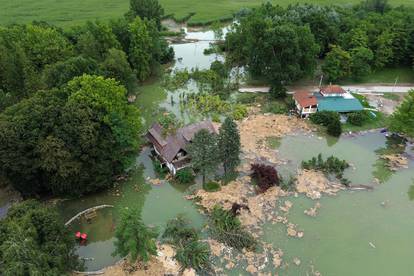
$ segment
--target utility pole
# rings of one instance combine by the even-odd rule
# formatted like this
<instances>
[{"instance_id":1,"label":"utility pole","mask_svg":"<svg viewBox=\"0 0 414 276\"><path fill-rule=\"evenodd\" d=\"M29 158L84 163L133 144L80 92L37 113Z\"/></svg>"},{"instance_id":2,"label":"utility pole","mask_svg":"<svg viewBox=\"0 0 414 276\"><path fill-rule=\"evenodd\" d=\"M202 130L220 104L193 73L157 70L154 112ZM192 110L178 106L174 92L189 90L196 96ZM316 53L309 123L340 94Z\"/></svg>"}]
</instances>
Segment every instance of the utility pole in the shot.
<instances>
[{"instance_id":1,"label":"utility pole","mask_svg":"<svg viewBox=\"0 0 414 276\"><path fill-rule=\"evenodd\" d=\"M392 91L393 93L395 89L399 78L399 76L397 76L395 80L394 86L393 87Z\"/></svg>"},{"instance_id":2,"label":"utility pole","mask_svg":"<svg viewBox=\"0 0 414 276\"><path fill-rule=\"evenodd\" d=\"M319 84L319 88L321 88L323 79L323 75L322 73Z\"/></svg>"}]
</instances>

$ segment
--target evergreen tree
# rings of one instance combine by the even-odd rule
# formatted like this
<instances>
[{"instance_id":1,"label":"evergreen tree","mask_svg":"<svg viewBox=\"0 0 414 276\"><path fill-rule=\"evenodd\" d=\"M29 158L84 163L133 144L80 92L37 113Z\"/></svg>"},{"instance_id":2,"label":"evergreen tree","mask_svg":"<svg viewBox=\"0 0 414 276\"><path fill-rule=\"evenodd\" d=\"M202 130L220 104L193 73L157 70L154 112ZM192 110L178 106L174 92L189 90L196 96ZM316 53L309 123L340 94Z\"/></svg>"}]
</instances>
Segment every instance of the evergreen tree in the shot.
<instances>
[{"instance_id":1,"label":"evergreen tree","mask_svg":"<svg viewBox=\"0 0 414 276\"><path fill-rule=\"evenodd\" d=\"M225 175L229 172L232 172L240 163L240 159L239 157L241 144L240 143L240 137L238 129L236 123L229 117L225 119L225 120L219 131L218 144L218 152L220 161L223 162L223 166Z\"/></svg>"},{"instance_id":2,"label":"evergreen tree","mask_svg":"<svg viewBox=\"0 0 414 276\"><path fill-rule=\"evenodd\" d=\"M196 133L191 143L188 148L188 151L191 158L193 167L197 170L201 172L203 184L205 184L206 175L210 172L214 171L218 165L218 159L216 138L214 134L209 133L209 130L203 129Z\"/></svg>"},{"instance_id":3,"label":"evergreen tree","mask_svg":"<svg viewBox=\"0 0 414 276\"><path fill-rule=\"evenodd\" d=\"M157 249L155 239L157 238L158 234L156 230L148 227L143 223L140 214L139 209L131 208L133 209L124 209L121 215L120 222L116 229L115 234L117 241L115 241L115 251L112 255L129 256L131 262L135 262L137 259L145 263L149 261L150 257L157 254Z\"/></svg>"},{"instance_id":4,"label":"evergreen tree","mask_svg":"<svg viewBox=\"0 0 414 276\"><path fill-rule=\"evenodd\" d=\"M393 131L402 133L411 137L414 137L414 90L410 90L406 96L403 102L397 109L391 117L390 122L390 129Z\"/></svg>"}]
</instances>

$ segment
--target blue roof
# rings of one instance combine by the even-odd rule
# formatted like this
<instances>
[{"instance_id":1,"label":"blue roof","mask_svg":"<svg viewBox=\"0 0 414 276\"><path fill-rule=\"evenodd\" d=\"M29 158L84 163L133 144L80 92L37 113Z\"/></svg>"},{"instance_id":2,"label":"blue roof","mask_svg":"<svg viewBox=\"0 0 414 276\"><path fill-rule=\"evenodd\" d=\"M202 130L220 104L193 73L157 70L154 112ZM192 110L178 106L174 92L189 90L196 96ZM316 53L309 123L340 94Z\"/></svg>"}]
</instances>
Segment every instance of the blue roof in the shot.
<instances>
[{"instance_id":1,"label":"blue roof","mask_svg":"<svg viewBox=\"0 0 414 276\"><path fill-rule=\"evenodd\" d=\"M332 97L329 97L317 96L318 104L318 111L325 111L346 112L350 112L359 111L363 110L363 107L359 100L355 98Z\"/></svg>"}]
</instances>

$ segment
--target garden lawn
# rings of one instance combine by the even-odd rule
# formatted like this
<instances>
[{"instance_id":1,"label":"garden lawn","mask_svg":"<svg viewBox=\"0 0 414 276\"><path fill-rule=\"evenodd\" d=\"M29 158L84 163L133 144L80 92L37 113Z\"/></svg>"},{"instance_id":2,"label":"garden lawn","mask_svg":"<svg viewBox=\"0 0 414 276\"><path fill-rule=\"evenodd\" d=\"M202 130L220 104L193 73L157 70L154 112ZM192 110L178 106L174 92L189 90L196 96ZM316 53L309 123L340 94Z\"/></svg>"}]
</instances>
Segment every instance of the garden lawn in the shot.
<instances>
[{"instance_id":1,"label":"garden lawn","mask_svg":"<svg viewBox=\"0 0 414 276\"><path fill-rule=\"evenodd\" d=\"M346 123L342 125L342 130L343 132L347 132L351 131L354 132L367 130L372 129L376 129L386 127L386 121L387 117L383 114L380 112L372 112L376 114L376 117L375 117L371 115L371 118L365 122L362 126L356 126L349 123Z\"/></svg>"},{"instance_id":2,"label":"garden lawn","mask_svg":"<svg viewBox=\"0 0 414 276\"><path fill-rule=\"evenodd\" d=\"M24 0L0 0L0 24L21 23L26 23L35 20L48 22L63 27L73 26L86 21L95 19L106 20L121 16L128 10L129 4L129 0ZM259 0L212 0L208 1L200 0L159 0L163 6L167 15L172 15L176 19L183 19L194 13L194 15L189 19L189 23L194 24L205 24L222 19L230 19L233 14L243 8L249 8L257 6L265 1ZM289 4L299 3L332 4L332 0L272 0L272 4L279 4L285 6ZM414 7L414 0L388 0L393 5L404 5ZM360 2L359 0L336 0L334 4L354 4Z\"/></svg>"}]
</instances>

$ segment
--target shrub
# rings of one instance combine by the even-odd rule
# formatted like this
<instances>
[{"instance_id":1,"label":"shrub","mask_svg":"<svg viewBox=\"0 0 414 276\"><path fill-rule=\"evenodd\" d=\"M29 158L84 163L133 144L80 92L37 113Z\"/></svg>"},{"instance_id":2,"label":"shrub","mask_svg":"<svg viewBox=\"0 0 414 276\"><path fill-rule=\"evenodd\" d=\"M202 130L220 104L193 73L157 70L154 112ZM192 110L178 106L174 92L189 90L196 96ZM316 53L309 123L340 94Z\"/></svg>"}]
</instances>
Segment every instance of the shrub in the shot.
<instances>
[{"instance_id":1,"label":"shrub","mask_svg":"<svg viewBox=\"0 0 414 276\"><path fill-rule=\"evenodd\" d=\"M339 137L340 136L342 132L342 128L341 123L339 120L335 120L330 122L327 127L327 133L332 136L337 137Z\"/></svg>"},{"instance_id":2,"label":"shrub","mask_svg":"<svg viewBox=\"0 0 414 276\"><path fill-rule=\"evenodd\" d=\"M165 177L169 170L168 169L168 168L162 166L161 162L156 158L154 158L153 161L153 165L155 173L160 177Z\"/></svg>"},{"instance_id":3,"label":"shrub","mask_svg":"<svg viewBox=\"0 0 414 276\"><path fill-rule=\"evenodd\" d=\"M266 191L270 188L274 186L278 186L279 184L279 178L277 172L275 168L271 166L262 164L252 164L251 167L252 172L251 177L255 180L260 192L262 192L262 193Z\"/></svg>"},{"instance_id":4,"label":"shrub","mask_svg":"<svg viewBox=\"0 0 414 276\"><path fill-rule=\"evenodd\" d=\"M237 99L235 100L239 103L244 104L250 104L255 102L257 98L258 97L259 97L258 93L241 93L237 95Z\"/></svg>"},{"instance_id":5,"label":"shrub","mask_svg":"<svg viewBox=\"0 0 414 276\"><path fill-rule=\"evenodd\" d=\"M194 179L195 177L193 173L192 169L189 168L185 168L180 170L176 173L175 177L178 182L182 184L189 184L194 182Z\"/></svg>"},{"instance_id":6,"label":"shrub","mask_svg":"<svg viewBox=\"0 0 414 276\"><path fill-rule=\"evenodd\" d=\"M211 224L210 231L213 237L219 241L227 245L235 248L239 250L245 249L250 250L255 250L257 246L257 242L254 237L243 228L238 218L231 213L231 211L224 210L222 207L215 206L210 214L210 220Z\"/></svg>"},{"instance_id":7,"label":"shrub","mask_svg":"<svg viewBox=\"0 0 414 276\"><path fill-rule=\"evenodd\" d=\"M340 117L338 113L337 112L329 111L321 111L313 114L311 114L310 119L313 123L325 126L327 126L333 121L340 121Z\"/></svg>"},{"instance_id":8,"label":"shrub","mask_svg":"<svg viewBox=\"0 0 414 276\"><path fill-rule=\"evenodd\" d=\"M236 120L240 120L244 118L248 115L248 111L246 106L242 104L236 104L233 106L232 115L233 119Z\"/></svg>"},{"instance_id":9,"label":"shrub","mask_svg":"<svg viewBox=\"0 0 414 276\"><path fill-rule=\"evenodd\" d=\"M348 114L347 122L353 125L358 126L362 126L367 119L368 119L368 115L364 112L355 112Z\"/></svg>"},{"instance_id":10,"label":"shrub","mask_svg":"<svg viewBox=\"0 0 414 276\"><path fill-rule=\"evenodd\" d=\"M319 170L325 172L323 173L331 174L335 174L338 179L342 179L343 177L343 173L345 169L349 168L349 165L346 160L340 160L339 158L332 156L329 157L325 160L323 159L322 154L319 154L318 157L314 157L311 159L307 161L302 161L302 168L307 169ZM349 184L348 180L344 180L344 184L345 183Z\"/></svg>"},{"instance_id":11,"label":"shrub","mask_svg":"<svg viewBox=\"0 0 414 276\"><path fill-rule=\"evenodd\" d=\"M203 189L209 192L215 192L220 190L221 186L219 183L213 181L209 181L211 182L208 182L203 185Z\"/></svg>"},{"instance_id":12,"label":"shrub","mask_svg":"<svg viewBox=\"0 0 414 276\"><path fill-rule=\"evenodd\" d=\"M270 101L263 106L263 112L266 113L280 114L284 114L288 112L288 109L285 103L277 101Z\"/></svg>"},{"instance_id":13,"label":"shrub","mask_svg":"<svg viewBox=\"0 0 414 276\"><path fill-rule=\"evenodd\" d=\"M335 137L339 137L341 135L342 131L342 130L339 113L330 111L323 111L312 114L310 117L310 119L313 123L328 127L327 128L327 133Z\"/></svg>"},{"instance_id":14,"label":"shrub","mask_svg":"<svg viewBox=\"0 0 414 276\"><path fill-rule=\"evenodd\" d=\"M279 83L276 83L271 85L269 92L270 97L274 99L282 99L286 97L287 95L287 89L283 85Z\"/></svg>"}]
</instances>

